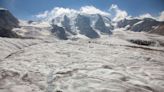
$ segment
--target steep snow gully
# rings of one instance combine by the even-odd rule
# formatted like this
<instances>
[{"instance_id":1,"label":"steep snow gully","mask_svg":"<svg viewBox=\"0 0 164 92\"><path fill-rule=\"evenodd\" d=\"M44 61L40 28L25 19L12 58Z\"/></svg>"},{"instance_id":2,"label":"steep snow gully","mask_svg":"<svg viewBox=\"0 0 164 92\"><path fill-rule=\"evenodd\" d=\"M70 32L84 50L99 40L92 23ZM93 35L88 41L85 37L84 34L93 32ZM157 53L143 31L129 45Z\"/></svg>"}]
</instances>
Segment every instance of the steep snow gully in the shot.
<instances>
[{"instance_id":1,"label":"steep snow gully","mask_svg":"<svg viewBox=\"0 0 164 92\"><path fill-rule=\"evenodd\" d=\"M147 46L134 44L126 40L133 38L126 38L126 33L116 32L110 37L105 37L101 39L80 39L75 41L69 40L64 41L60 40L48 39L41 40L35 39L22 39L4 38L0 38L0 42L4 44L0 44L0 52L1 56L0 67L0 92L164 92L164 55L164 50L163 46ZM137 34L135 33L131 33L134 39ZM160 39L164 38L162 35ZM129 36L130 37L130 33L127 33Z\"/></svg>"}]
</instances>

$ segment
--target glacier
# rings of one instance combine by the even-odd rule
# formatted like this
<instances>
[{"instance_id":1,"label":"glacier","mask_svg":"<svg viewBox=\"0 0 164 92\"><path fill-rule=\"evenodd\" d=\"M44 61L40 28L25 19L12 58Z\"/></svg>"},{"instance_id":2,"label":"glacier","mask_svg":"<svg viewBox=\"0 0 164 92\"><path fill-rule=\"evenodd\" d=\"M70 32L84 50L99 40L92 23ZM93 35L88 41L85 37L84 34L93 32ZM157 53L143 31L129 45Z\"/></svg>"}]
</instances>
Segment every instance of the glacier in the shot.
<instances>
[{"instance_id":1,"label":"glacier","mask_svg":"<svg viewBox=\"0 0 164 92\"><path fill-rule=\"evenodd\" d=\"M126 20L122 21L125 25L121 23L115 23L106 16L106 13L98 11L103 14L87 14L84 12L79 13L73 10L69 13L67 8L64 14L60 15L52 15L55 13L50 14L51 17L47 17L42 20L36 21L29 21L19 20L19 25L17 20L13 21L9 20L2 22L8 22L9 25L3 27L1 22L0 27L10 31L9 33L14 33L18 34L13 36L0 37L0 92L164 92L164 36L155 34L151 34L144 31L138 32L133 31L128 27L141 28L136 30L140 30L145 28L142 23L146 23L142 20ZM17 23L16 24L14 29L13 27L13 22ZM162 23L157 22L161 25L160 29L162 29ZM8 10L0 9L0 11L6 11ZM4 20L6 18L0 18L0 20ZM146 24L151 27L147 21ZM8 29L9 26L12 27L13 28ZM11 16L13 15L7 13ZM5 32L7 31L1 30Z\"/></svg>"}]
</instances>

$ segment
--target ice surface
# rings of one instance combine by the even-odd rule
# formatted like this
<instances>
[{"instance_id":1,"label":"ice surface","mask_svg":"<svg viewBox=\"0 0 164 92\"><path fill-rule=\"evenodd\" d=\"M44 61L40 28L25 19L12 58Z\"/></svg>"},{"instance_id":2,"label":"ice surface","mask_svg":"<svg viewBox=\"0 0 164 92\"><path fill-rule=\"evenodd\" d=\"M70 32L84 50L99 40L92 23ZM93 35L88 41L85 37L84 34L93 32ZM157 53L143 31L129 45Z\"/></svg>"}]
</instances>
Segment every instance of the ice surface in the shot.
<instances>
[{"instance_id":1,"label":"ice surface","mask_svg":"<svg viewBox=\"0 0 164 92\"><path fill-rule=\"evenodd\" d=\"M142 46L131 43L126 40L129 39L141 39L142 37L146 40L148 39L152 39L156 41L163 40L163 36L149 35L145 33L135 33L126 31L124 32L120 32L116 31L111 37L103 37L100 39L80 39L75 41L69 40L65 41L48 39L41 40L35 39L18 39L0 38L0 92L164 92L164 47L160 46L156 47L152 46Z\"/></svg>"}]
</instances>

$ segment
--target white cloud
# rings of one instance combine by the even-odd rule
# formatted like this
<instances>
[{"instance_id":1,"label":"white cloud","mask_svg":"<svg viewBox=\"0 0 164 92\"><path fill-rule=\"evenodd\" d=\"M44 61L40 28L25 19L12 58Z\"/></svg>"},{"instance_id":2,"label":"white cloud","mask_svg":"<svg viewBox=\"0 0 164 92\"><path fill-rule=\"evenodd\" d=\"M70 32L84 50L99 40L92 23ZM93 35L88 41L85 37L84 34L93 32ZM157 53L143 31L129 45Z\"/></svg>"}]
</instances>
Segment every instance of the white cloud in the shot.
<instances>
[{"instance_id":1,"label":"white cloud","mask_svg":"<svg viewBox=\"0 0 164 92\"><path fill-rule=\"evenodd\" d=\"M38 18L52 18L60 16L65 15L65 14L69 16L70 14L70 16L74 14L81 14L79 13L84 14L100 14L106 16L110 16L110 13L106 12L96 8L93 6L86 6L82 7L78 10L68 8L56 7L50 11L46 11L42 13L36 14L38 15L34 15Z\"/></svg>"},{"instance_id":2,"label":"white cloud","mask_svg":"<svg viewBox=\"0 0 164 92\"><path fill-rule=\"evenodd\" d=\"M160 16L158 18L159 21L164 21L164 12L163 10L160 14Z\"/></svg>"},{"instance_id":3,"label":"white cloud","mask_svg":"<svg viewBox=\"0 0 164 92\"><path fill-rule=\"evenodd\" d=\"M118 6L114 4L112 4L110 8L110 10L118 8Z\"/></svg>"},{"instance_id":4,"label":"white cloud","mask_svg":"<svg viewBox=\"0 0 164 92\"><path fill-rule=\"evenodd\" d=\"M157 16L153 16L150 14L149 13L143 14L136 18L142 19L146 18L150 18L154 19L158 21L164 21L164 11L163 11Z\"/></svg>"},{"instance_id":5,"label":"white cloud","mask_svg":"<svg viewBox=\"0 0 164 92\"><path fill-rule=\"evenodd\" d=\"M48 11L46 11L37 15L35 16L38 18L44 18L48 16Z\"/></svg>"},{"instance_id":6,"label":"white cloud","mask_svg":"<svg viewBox=\"0 0 164 92\"><path fill-rule=\"evenodd\" d=\"M77 11L73 9L67 8L57 7L55 8L49 13L53 16L60 16L64 14L72 14L77 13Z\"/></svg>"},{"instance_id":7,"label":"white cloud","mask_svg":"<svg viewBox=\"0 0 164 92\"><path fill-rule=\"evenodd\" d=\"M51 18L63 15L64 14L70 14L77 13L77 11L73 9L68 8L56 7L54 8L50 11L46 11L42 13L40 13L36 15L34 15L38 18Z\"/></svg>"},{"instance_id":8,"label":"white cloud","mask_svg":"<svg viewBox=\"0 0 164 92\"><path fill-rule=\"evenodd\" d=\"M115 13L115 17L114 15L113 21L119 21L124 19L129 17L131 17L127 15L129 14L125 11L120 9L117 5L113 4L112 4L110 8L110 11L114 11Z\"/></svg>"},{"instance_id":9,"label":"white cloud","mask_svg":"<svg viewBox=\"0 0 164 92\"><path fill-rule=\"evenodd\" d=\"M148 13L145 14L139 15L139 17L136 17L139 19L150 18L157 19L150 14Z\"/></svg>"},{"instance_id":10,"label":"white cloud","mask_svg":"<svg viewBox=\"0 0 164 92\"><path fill-rule=\"evenodd\" d=\"M108 13L99 9L98 9L93 6L85 6L80 8L80 12L86 14L99 14L107 16L110 16L110 13Z\"/></svg>"},{"instance_id":11,"label":"white cloud","mask_svg":"<svg viewBox=\"0 0 164 92\"><path fill-rule=\"evenodd\" d=\"M113 18L111 19L116 22L122 20L126 18L127 19L129 19L133 17L129 16L127 12L124 10L120 9L117 5L113 4L112 4L109 9L109 12L103 11L99 9L94 7L95 6L87 6L81 7L81 8L77 10L68 8L56 7L49 11L48 10L43 12L36 15L34 16L38 18L42 18L46 19L51 20L56 17L59 17L66 14L66 15L70 17L74 17L74 15L79 14L100 14L105 16L109 16ZM140 15L136 17L134 17L132 18L137 18L141 19L146 18L151 18L155 19L159 21L164 21L164 11L163 11L157 16L152 16L151 14L147 13Z\"/></svg>"}]
</instances>

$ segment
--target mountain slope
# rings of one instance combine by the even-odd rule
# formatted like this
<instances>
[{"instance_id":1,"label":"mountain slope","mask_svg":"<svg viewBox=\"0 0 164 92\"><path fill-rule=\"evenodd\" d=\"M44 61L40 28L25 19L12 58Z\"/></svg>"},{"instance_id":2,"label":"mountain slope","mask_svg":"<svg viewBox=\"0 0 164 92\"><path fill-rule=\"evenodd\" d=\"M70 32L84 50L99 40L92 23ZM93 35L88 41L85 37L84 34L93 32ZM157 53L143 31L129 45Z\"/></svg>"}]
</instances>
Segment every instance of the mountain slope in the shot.
<instances>
[{"instance_id":1,"label":"mountain slope","mask_svg":"<svg viewBox=\"0 0 164 92\"><path fill-rule=\"evenodd\" d=\"M98 38L102 35L111 35L112 33L111 31L113 27L111 23L111 20L105 16L98 14L88 14L78 13L74 13L72 14L61 14L63 15L48 18L42 19L42 22L48 22L50 24L56 25L60 27L63 27L66 32L67 35L71 37L76 37L77 35L81 35L85 36L89 38Z\"/></svg>"},{"instance_id":2,"label":"mountain slope","mask_svg":"<svg viewBox=\"0 0 164 92\"><path fill-rule=\"evenodd\" d=\"M1 8L0 11L0 36L3 37L19 37L16 33L12 31L13 28L18 27L19 27L18 23L20 23L18 21L8 10L4 9Z\"/></svg>"},{"instance_id":3,"label":"mountain slope","mask_svg":"<svg viewBox=\"0 0 164 92\"><path fill-rule=\"evenodd\" d=\"M151 34L152 33L156 33L160 34L158 33L160 31L161 35L163 35L164 33L164 32L161 28L161 26L164 26L164 22L157 21L153 19L149 18L145 18L143 19L125 19L117 23L117 27L122 28L127 28L125 29L130 30L136 32L149 32L152 31ZM157 31L155 31L156 30L157 28L158 32ZM153 30L154 30L153 32L152 30Z\"/></svg>"},{"instance_id":4,"label":"mountain slope","mask_svg":"<svg viewBox=\"0 0 164 92\"><path fill-rule=\"evenodd\" d=\"M90 38L98 38L99 37L98 33L94 31L92 27L90 25L90 19L87 17L83 15L81 15L79 14L76 19L76 26L78 27L79 33L86 36Z\"/></svg>"},{"instance_id":5,"label":"mountain slope","mask_svg":"<svg viewBox=\"0 0 164 92\"><path fill-rule=\"evenodd\" d=\"M158 26L157 27L150 31L150 33L156 33L154 34L164 35L164 24L162 24Z\"/></svg>"},{"instance_id":6,"label":"mountain slope","mask_svg":"<svg viewBox=\"0 0 164 92\"><path fill-rule=\"evenodd\" d=\"M96 26L94 28L98 30L102 33L107 34L111 34L113 33L109 30L111 29L106 26L104 21L101 15L98 14L98 18L94 26ZM110 21L109 20L109 22L110 22Z\"/></svg>"},{"instance_id":7,"label":"mountain slope","mask_svg":"<svg viewBox=\"0 0 164 92\"><path fill-rule=\"evenodd\" d=\"M56 25L52 25L52 27L51 31L53 35L58 36L56 37L62 40L67 40L68 39L65 31L64 28L60 27L59 27Z\"/></svg>"}]
</instances>

